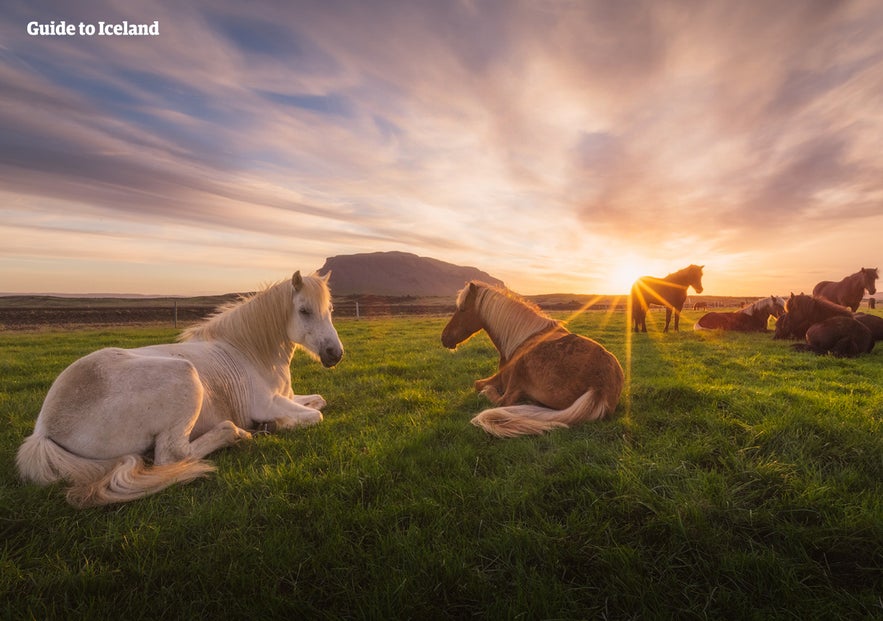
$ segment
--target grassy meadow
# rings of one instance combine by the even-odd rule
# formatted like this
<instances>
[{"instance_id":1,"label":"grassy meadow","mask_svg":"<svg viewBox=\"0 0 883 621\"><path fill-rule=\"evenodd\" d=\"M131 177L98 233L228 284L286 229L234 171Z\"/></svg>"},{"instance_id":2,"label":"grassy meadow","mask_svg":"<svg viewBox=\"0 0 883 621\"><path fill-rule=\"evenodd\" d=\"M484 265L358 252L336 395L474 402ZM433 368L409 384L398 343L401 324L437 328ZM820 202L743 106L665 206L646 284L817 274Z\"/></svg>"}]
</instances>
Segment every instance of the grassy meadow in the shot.
<instances>
[{"instance_id":1,"label":"grassy meadow","mask_svg":"<svg viewBox=\"0 0 883 621\"><path fill-rule=\"evenodd\" d=\"M127 505L77 511L65 504L62 486L43 488L19 483L14 466L15 450L30 430L54 376L75 359L102 346L131 347L173 340L171 328L136 328L0 333L0 617L12 619L90 618L323 619L860 619L883 618L883 344L867 357L845 360L796 353L769 334L696 333L690 328L698 313L686 312L680 333L661 334L657 310L650 334L628 335L624 313L588 312L568 318L570 329L598 340L618 356L631 380L614 419L527 438L496 440L468 423L487 403L472 391L472 382L495 371L498 354L483 334L450 353L438 340L446 318L414 317L336 321L347 355L338 367L328 371L299 353L291 366L296 393L322 393L329 402L321 425L283 435L266 435L211 456L219 471L212 476Z\"/></svg>"}]
</instances>

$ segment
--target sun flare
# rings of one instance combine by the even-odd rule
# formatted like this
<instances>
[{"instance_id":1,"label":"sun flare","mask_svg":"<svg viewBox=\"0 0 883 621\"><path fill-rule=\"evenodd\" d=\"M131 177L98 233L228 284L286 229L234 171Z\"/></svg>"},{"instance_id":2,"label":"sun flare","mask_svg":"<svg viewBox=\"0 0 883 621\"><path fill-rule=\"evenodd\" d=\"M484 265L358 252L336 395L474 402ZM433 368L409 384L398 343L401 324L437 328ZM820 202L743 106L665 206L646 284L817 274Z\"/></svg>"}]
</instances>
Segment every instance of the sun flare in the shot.
<instances>
[{"instance_id":1,"label":"sun flare","mask_svg":"<svg viewBox=\"0 0 883 621\"><path fill-rule=\"evenodd\" d=\"M607 285L610 289L609 294L628 294L634 282L639 278L653 272L648 267L647 262L639 259L631 259L625 258L617 261L616 265L610 271Z\"/></svg>"}]
</instances>

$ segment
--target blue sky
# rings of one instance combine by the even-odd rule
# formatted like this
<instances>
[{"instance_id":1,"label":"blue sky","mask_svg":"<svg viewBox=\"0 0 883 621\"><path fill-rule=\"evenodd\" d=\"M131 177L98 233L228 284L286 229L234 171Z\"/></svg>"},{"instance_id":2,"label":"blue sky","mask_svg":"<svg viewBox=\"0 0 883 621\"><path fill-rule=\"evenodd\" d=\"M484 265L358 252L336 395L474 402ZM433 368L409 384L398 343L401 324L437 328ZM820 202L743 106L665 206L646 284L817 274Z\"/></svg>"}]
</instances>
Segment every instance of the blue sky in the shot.
<instances>
[{"instance_id":1,"label":"blue sky","mask_svg":"<svg viewBox=\"0 0 883 621\"><path fill-rule=\"evenodd\" d=\"M873 0L850 2L600 1L554 0L219 2L5 2L0 28L0 292L193 294L237 291L320 267L327 256L397 249L486 270L520 292L624 293L639 274L663 275L692 263L705 264L705 293L723 295L784 294L880 264L883 213L883 5ZM29 36L27 24L48 21L160 23L158 37Z\"/></svg>"}]
</instances>

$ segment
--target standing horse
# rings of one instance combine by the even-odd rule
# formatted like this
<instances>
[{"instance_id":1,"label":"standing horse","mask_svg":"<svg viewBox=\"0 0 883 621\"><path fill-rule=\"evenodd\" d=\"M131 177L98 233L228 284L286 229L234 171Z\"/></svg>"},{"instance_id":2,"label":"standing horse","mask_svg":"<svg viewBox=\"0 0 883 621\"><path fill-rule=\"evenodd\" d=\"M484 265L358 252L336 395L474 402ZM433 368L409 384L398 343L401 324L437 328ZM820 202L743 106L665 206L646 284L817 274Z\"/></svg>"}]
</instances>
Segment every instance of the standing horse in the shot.
<instances>
[{"instance_id":1,"label":"standing horse","mask_svg":"<svg viewBox=\"0 0 883 621\"><path fill-rule=\"evenodd\" d=\"M694 326L694 330L717 329L732 331L753 332L763 332L767 330L768 321L770 316L778 318L785 313L785 302L783 298L771 296L767 298L763 298L744 308L733 312L710 312L700 318Z\"/></svg>"},{"instance_id":2,"label":"standing horse","mask_svg":"<svg viewBox=\"0 0 883 621\"><path fill-rule=\"evenodd\" d=\"M810 326L823 321L831 317L838 316L852 317L853 313L847 308L836 304L824 298L808 296L802 293L796 296L792 293L785 306L786 312L777 323L775 334L775 339L788 338L804 339Z\"/></svg>"},{"instance_id":3,"label":"standing horse","mask_svg":"<svg viewBox=\"0 0 883 621\"><path fill-rule=\"evenodd\" d=\"M599 420L615 410L623 387L624 373L615 356L593 340L570 332L559 322L541 313L538 308L507 290L472 280L457 296L455 312L442 332L441 343L451 349L481 330L485 330L500 354L499 371L492 377L476 381L474 387L499 407L484 410L472 419L472 423L499 437L511 437L527 434L539 434L556 427L567 427L578 422ZM515 405L526 400L532 404Z\"/></svg>"},{"instance_id":4,"label":"standing horse","mask_svg":"<svg viewBox=\"0 0 883 621\"><path fill-rule=\"evenodd\" d=\"M875 281L878 277L878 268L863 268L857 272L837 282L825 281L820 282L813 288L812 296L822 297L837 304L850 308L853 312L857 311L866 289L871 296L876 293Z\"/></svg>"},{"instance_id":5,"label":"standing horse","mask_svg":"<svg viewBox=\"0 0 883 621\"><path fill-rule=\"evenodd\" d=\"M17 453L17 465L22 479L44 485L67 479L72 484L66 498L76 508L136 500L175 483L191 480L214 470L203 458L215 450L252 437L246 429L265 423L279 430L318 423L325 403L320 395L294 396L291 384L290 365L294 350L300 345L329 368L342 358L343 349L331 320L331 303L326 277L310 276L303 278L298 271L289 279L223 308L216 315L182 333L179 343L129 349L107 348L89 354L67 367L50 387L31 436L27 437ZM143 456L152 453L152 465L145 465Z\"/></svg>"},{"instance_id":6,"label":"standing horse","mask_svg":"<svg viewBox=\"0 0 883 621\"><path fill-rule=\"evenodd\" d=\"M688 287L692 286L697 293L702 293L703 289L701 282L703 266L691 265L661 279L649 276L642 277L633 284L630 295L630 303L632 307L632 319L634 323L634 332L647 332L646 323L646 314L651 303L663 305L666 310L666 319L664 332L668 331L672 316L674 313L674 330L679 332L679 323L680 313L686 300Z\"/></svg>"}]
</instances>

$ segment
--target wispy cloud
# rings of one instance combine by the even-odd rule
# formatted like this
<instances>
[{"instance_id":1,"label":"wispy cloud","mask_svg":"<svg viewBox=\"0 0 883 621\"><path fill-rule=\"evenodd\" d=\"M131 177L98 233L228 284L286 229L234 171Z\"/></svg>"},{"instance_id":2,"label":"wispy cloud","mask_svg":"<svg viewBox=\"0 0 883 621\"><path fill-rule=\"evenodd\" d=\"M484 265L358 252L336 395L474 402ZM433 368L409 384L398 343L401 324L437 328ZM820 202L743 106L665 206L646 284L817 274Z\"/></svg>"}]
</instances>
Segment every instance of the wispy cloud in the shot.
<instances>
[{"instance_id":1,"label":"wispy cloud","mask_svg":"<svg viewBox=\"0 0 883 621\"><path fill-rule=\"evenodd\" d=\"M482 267L525 292L555 289L604 290L617 259L627 255L672 272L687 262L706 263L708 292L755 293L753 281L781 289L811 287L816 272L839 277L879 259L857 249L883 221L880 106L883 99L883 10L873 0L831 3L631 2L352 2L238 3L90 3L88 9L61 2L12 3L0 19L0 178L4 179L3 235L18 241L0 248L0 263L15 264L24 289L59 289L50 269L54 260L83 261L85 278L100 280L102 262L155 261L156 275L189 262L216 291L249 286L225 277L265 279L269 263L279 260L278 271L319 266L326 255L395 248ZM24 29L30 20L107 21L161 22L160 37L32 37ZM814 238L831 250L790 256ZM178 259L163 259L163 243L175 246ZM131 284L159 291L161 282ZM234 254L240 269L227 271Z\"/></svg>"}]
</instances>

